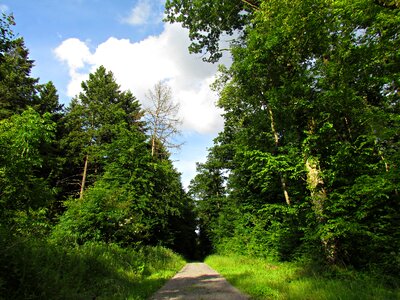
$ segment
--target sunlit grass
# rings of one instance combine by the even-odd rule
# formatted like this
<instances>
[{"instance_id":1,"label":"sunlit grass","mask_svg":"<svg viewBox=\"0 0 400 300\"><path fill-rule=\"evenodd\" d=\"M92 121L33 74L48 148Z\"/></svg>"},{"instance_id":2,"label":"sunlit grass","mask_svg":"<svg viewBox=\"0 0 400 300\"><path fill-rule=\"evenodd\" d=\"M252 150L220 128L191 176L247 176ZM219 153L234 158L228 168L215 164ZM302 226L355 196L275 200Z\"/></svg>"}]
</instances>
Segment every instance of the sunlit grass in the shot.
<instances>
[{"instance_id":1,"label":"sunlit grass","mask_svg":"<svg viewBox=\"0 0 400 300\"><path fill-rule=\"evenodd\" d=\"M0 272L0 299L117 299L146 299L156 291L170 278L184 266L185 262L182 257L163 247L122 248L115 244L91 243L71 248L50 244L43 241L12 241L10 248L6 253L0 249L0 261L3 268Z\"/></svg>"},{"instance_id":2,"label":"sunlit grass","mask_svg":"<svg viewBox=\"0 0 400 300\"><path fill-rule=\"evenodd\" d=\"M319 274L314 273L303 265L299 263L283 262L272 262L265 259L252 258L241 256L225 256L213 255L206 258L206 263L219 272L230 282L253 299L355 299L400 299L400 288L392 289L385 287L382 282L367 275L353 271L343 270L337 270L333 273Z\"/></svg>"}]
</instances>

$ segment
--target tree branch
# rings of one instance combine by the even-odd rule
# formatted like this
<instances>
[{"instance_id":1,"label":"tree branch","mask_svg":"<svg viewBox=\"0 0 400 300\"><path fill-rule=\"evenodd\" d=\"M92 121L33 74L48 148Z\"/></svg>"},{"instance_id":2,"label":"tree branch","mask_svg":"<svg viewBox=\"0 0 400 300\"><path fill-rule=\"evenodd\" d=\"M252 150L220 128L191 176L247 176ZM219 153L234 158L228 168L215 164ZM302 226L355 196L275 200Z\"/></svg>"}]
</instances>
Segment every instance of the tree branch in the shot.
<instances>
[{"instance_id":1,"label":"tree branch","mask_svg":"<svg viewBox=\"0 0 400 300\"><path fill-rule=\"evenodd\" d=\"M248 5L255 10L258 10L259 8L259 6L248 0L242 0L242 2Z\"/></svg>"}]
</instances>

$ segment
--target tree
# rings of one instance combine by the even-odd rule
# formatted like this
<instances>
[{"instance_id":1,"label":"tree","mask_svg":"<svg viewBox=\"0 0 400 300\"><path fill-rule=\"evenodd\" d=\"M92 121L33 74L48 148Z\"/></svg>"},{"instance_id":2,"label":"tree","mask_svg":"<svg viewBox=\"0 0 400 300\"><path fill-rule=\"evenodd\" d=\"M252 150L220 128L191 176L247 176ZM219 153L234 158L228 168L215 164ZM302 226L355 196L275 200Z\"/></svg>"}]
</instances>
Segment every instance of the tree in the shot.
<instances>
[{"instance_id":1,"label":"tree","mask_svg":"<svg viewBox=\"0 0 400 300\"><path fill-rule=\"evenodd\" d=\"M134 130L141 130L142 123L138 120L142 116L138 100L129 92L121 92L119 86L116 82L112 73L107 71L102 65L93 73L89 75L89 79L82 83L83 92L80 93L78 97L73 99L67 111L65 119L67 134L62 142L69 158L69 162L77 166L83 162L83 166L79 167L83 170L80 185L80 198L82 198L89 175L88 172L91 163L92 175L101 175L103 166L102 162L106 158L102 153L105 146L111 142L122 128L126 128ZM71 174L72 177L77 174Z\"/></svg>"},{"instance_id":2,"label":"tree","mask_svg":"<svg viewBox=\"0 0 400 300\"><path fill-rule=\"evenodd\" d=\"M60 217L60 221L52 233L52 239L58 243L72 245L85 243L89 241L101 241L109 243L117 243L124 246L131 246L143 244L150 245L162 245L167 246L189 257L194 251L195 234L194 217L190 210L192 204L183 189L180 180L180 174L174 169L170 160L166 159L154 161L144 134L137 130L130 130L123 128L118 133L104 148L102 153L106 157L103 167L104 172L98 177L95 183L86 190L83 199L71 199L65 202L66 212Z\"/></svg>"},{"instance_id":3,"label":"tree","mask_svg":"<svg viewBox=\"0 0 400 300\"><path fill-rule=\"evenodd\" d=\"M42 117L30 107L20 115L13 115L11 118L0 121L0 205L1 224L9 226L13 225L16 226L15 232L26 234L26 231L35 231L28 224L21 233L21 227L24 227L25 223L34 222L34 215L37 210L47 208L54 198L50 187L47 182L46 178L40 176L43 162L46 156L39 150L45 144L50 144L54 136L55 125L51 120L50 115L46 114Z\"/></svg>"},{"instance_id":4,"label":"tree","mask_svg":"<svg viewBox=\"0 0 400 300\"><path fill-rule=\"evenodd\" d=\"M172 93L171 88L162 82L158 82L154 87L153 90L149 90L146 96L147 100L151 103L150 107L146 109L147 116L146 117L147 123L149 127L151 142L152 156L156 157L160 155L162 150L161 147L172 148L179 148L181 144L174 143L173 138L180 133L179 128L181 122L177 116L179 109L179 104L172 101Z\"/></svg>"},{"instance_id":5,"label":"tree","mask_svg":"<svg viewBox=\"0 0 400 300\"><path fill-rule=\"evenodd\" d=\"M202 53L209 56L204 58L207 62L217 62L222 55L219 42L222 35L232 35L236 32L240 32L249 22L252 12L257 9L261 1L257 0L235 0L213 1L200 1L192 0L188 1L178 0L167 0L165 5L166 11L166 16L165 20L172 23L175 22L181 23L183 27L189 29L189 37L192 42L188 49L192 53Z\"/></svg>"},{"instance_id":6,"label":"tree","mask_svg":"<svg viewBox=\"0 0 400 300\"><path fill-rule=\"evenodd\" d=\"M225 178L220 164L213 156L211 151L205 164L198 163L196 167L197 174L190 183L189 190L189 194L195 201L195 206L194 208L198 219L199 241L199 256L203 258L210 254L214 250L213 247L218 244L218 241L221 240L226 232L221 232L219 224L219 220L226 205L226 195Z\"/></svg>"},{"instance_id":7,"label":"tree","mask_svg":"<svg viewBox=\"0 0 400 300\"><path fill-rule=\"evenodd\" d=\"M49 82L45 84L41 84L37 86L37 93L33 101L33 107L42 115L47 112L52 114L55 120L59 120L62 115L63 105L59 103L59 98L57 90L53 83L54 82L49 81Z\"/></svg>"},{"instance_id":8,"label":"tree","mask_svg":"<svg viewBox=\"0 0 400 300\"><path fill-rule=\"evenodd\" d=\"M306 1L260 1L257 9L247 14L249 23L244 29L243 39L232 47L233 65L222 75L219 104L225 111L225 128L216 141L215 147L226 149L227 155L219 158L228 168L228 204L237 206L240 211L237 215L233 239L254 253L255 248L266 253L275 248L288 257L301 245L317 250L306 253L321 256L328 262L365 266L371 263L387 264L390 252L398 245L395 240L398 235L390 230L398 225L398 175L393 174L397 169L398 130L399 76L398 49L398 11L391 1L339 1L312 0ZM201 3L186 2L176 7L175 21L182 20L184 28L190 23L199 29L207 18L201 14L188 16L199 7L213 7L209 0ZM281 204L285 189L290 197L290 208ZM215 37L204 34L203 38L213 42ZM374 253L386 253L386 260ZM226 14L228 9L209 18Z\"/></svg>"},{"instance_id":9,"label":"tree","mask_svg":"<svg viewBox=\"0 0 400 300\"><path fill-rule=\"evenodd\" d=\"M29 52L25 47L23 39L15 36L11 28L15 23L13 16L7 16L3 14L0 19L0 27L1 31L0 40L0 120L9 117L15 113L20 113L29 106L33 105L33 98L36 93L36 85L38 80L30 77L30 73L33 66L33 61L29 59Z\"/></svg>"}]
</instances>

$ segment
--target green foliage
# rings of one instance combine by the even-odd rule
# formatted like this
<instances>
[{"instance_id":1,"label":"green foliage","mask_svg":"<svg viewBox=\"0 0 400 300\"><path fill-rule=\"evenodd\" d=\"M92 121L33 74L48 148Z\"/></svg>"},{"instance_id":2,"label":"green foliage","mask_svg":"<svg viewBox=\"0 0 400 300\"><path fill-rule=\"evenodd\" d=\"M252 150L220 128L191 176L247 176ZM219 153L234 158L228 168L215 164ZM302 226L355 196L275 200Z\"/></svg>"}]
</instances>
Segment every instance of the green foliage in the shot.
<instances>
[{"instance_id":1,"label":"green foliage","mask_svg":"<svg viewBox=\"0 0 400 300\"><path fill-rule=\"evenodd\" d=\"M45 144L50 144L54 135L54 124L51 120L49 114L45 114L42 118L37 112L30 108L19 115L15 115L8 119L0 121L0 190L2 191L0 195L0 212L2 224L10 224L33 223L41 219L42 211L52 200L52 192L46 181L46 178L39 177L45 155L40 152L40 148ZM24 228L29 230L29 225ZM16 230L25 231L20 228Z\"/></svg>"},{"instance_id":2,"label":"green foliage","mask_svg":"<svg viewBox=\"0 0 400 300\"><path fill-rule=\"evenodd\" d=\"M148 245L165 245L189 257L193 256L196 239L195 230L196 226L192 200L186 194L181 184L180 175L174 168L164 145L159 145L163 155L156 159L151 158L151 148L145 135L146 125L141 119L143 115L139 102L131 92L121 92L111 72L100 66L82 85L83 92L73 100L66 111L60 104L56 88L52 83L38 84L38 80L29 76L33 63L29 58L22 38L16 38L11 28L15 24L13 16L3 15L0 19L0 266L0 299L146 299L185 263L181 257L161 246L153 247ZM81 185L81 199L76 199L78 185ZM81 176L83 168L88 175Z\"/></svg>"},{"instance_id":3,"label":"green foliage","mask_svg":"<svg viewBox=\"0 0 400 300\"><path fill-rule=\"evenodd\" d=\"M298 209L279 204L267 204L256 212L249 212L240 211L241 218L233 221L231 236L224 234L215 244L217 252L226 255L230 255L233 253L256 257L272 257L278 260L287 260L292 259L298 255L297 251L303 237L303 233L301 230L301 221Z\"/></svg>"},{"instance_id":4,"label":"green foliage","mask_svg":"<svg viewBox=\"0 0 400 300\"><path fill-rule=\"evenodd\" d=\"M24 44L24 39L16 37L11 28L15 25L14 16L2 14L0 17L0 90L0 120L7 118L16 113L20 113L30 105L33 106L33 98L36 93L36 85L38 80L30 77L30 73L33 66L33 61L28 58L29 53Z\"/></svg>"},{"instance_id":5,"label":"green foliage","mask_svg":"<svg viewBox=\"0 0 400 300\"><path fill-rule=\"evenodd\" d=\"M257 7L261 1L253 0L217 1L200 1L192 0L188 1L176 0L168 0L165 5L166 11L166 16L165 20L169 22L177 22L182 23L182 26L189 29L189 36L192 42L189 48L190 52L195 53L206 53L210 56L204 59L211 62L216 62L222 55L219 43L222 35L232 35L235 31L242 30L249 18L249 13Z\"/></svg>"},{"instance_id":6,"label":"green foliage","mask_svg":"<svg viewBox=\"0 0 400 300\"><path fill-rule=\"evenodd\" d=\"M194 244L193 236L196 224L185 225L195 217L185 212L190 205L190 200L186 196L181 186L179 174L174 170L170 161L166 160L154 162L142 133L121 128L118 134L104 149L101 153L104 158L104 174L85 193L83 199L71 199L65 202L66 211L61 217L52 234L54 240L62 244L82 244L88 241L99 241L117 243L121 245L151 244L155 245L160 244L180 250L179 244L184 243L184 239L188 242ZM188 255L194 250L189 247L183 254Z\"/></svg>"},{"instance_id":7,"label":"green foliage","mask_svg":"<svg viewBox=\"0 0 400 300\"><path fill-rule=\"evenodd\" d=\"M219 272L231 283L247 294L253 299L394 299L400 297L400 289L398 285L394 287L388 286L388 282L382 278L376 277L372 274L362 273L358 273L348 269L330 268L324 270L312 269L300 263L287 262L283 263L268 259L252 258L244 256L228 256L212 255L206 259L206 263Z\"/></svg>"},{"instance_id":8,"label":"green foliage","mask_svg":"<svg viewBox=\"0 0 400 300\"><path fill-rule=\"evenodd\" d=\"M207 164L197 164L197 175L191 182L189 188L189 193L194 200L195 198L195 210L198 220L200 247L198 255L203 258L213 250L213 244L216 245L218 240L224 237L224 233L219 230L221 229L225 231L225 228L219 224L222 220L219 219L221 212L224 211L227 205L226 200L226 190L224 186L224 182L225 180L221 166L210 153Z\"/></svg>"},{"instance_id":9,"label":"green foliage","mask_svg":"<svg viewBox=\"0 0 400 300\"><path fill-rule=\"evenodd\" d=\"M37 86L38 92L34 100L34 106L35 110L39 112L42 115L46 113L51 113L55 122L61 117L61 113L64 106L59 103L59 97L56 88L50 80L50 82Z\"/></svg>"},{"instance_id":10,"label":"green foliage","mask_svg":"<svg viewBox=\"0 0 400 300\"><path fill-rule=\"evenodd\" d=\"M207 43L213 44L228 27L246 19L242 40L231 47L233 62L230 68L220 68L220 77L214 85L220 96L218 104L224 111L225 127L216 140L208 161L199 169L193 185L194 191L199 198L200 220L212 217L212 221L206 221L203 230L209 233L212 248L222 251L232 250L238 253L289 259L298 256L313 257L316 261L350 265L359 268L380 268L382 272L398 274L398 256L399 196L399 81L399 9L394 2L362 0L358 1L294 0L288 1L258 1L251 12L242 11L242 20L233 12L232 19L224 19L223 15L232 13L228 4L209 1L170 1L166 10L175 16L166 19L179 22L190 30L189 34L197 44L197 49L207 49ZM203 166L217 166L216 170L228 175L225 182L224 209L215 209L216 193L209 195L212 185L207 179L213 174ZM221 12L204 16L202 9L212 11L217 5ZM238 7L246 1L230 2ZM191 30L199 29L199 35L193 35ZM207 206L214 213L207 216ZM220 23L211 23L220 17Z\"/></svg>"},{"instance_id":11,"label":"green foliage","mask_svg":"<svg viewBox=\"0 0 400 300\"><path fill-rule=\"evenodd\" d=\"M65 160L64 165L66 172L62 188L68 193L75 196L79 186L85 183L88 186L96 181L96 177L100 176L103 172L105 163L105 149L122 131L127 129L133 132L138 131L142 131L142 124L139 120L142 115L140 106L138 100L129 92L122 92L114 77L113 73L101 66L94 73L90 74L89 79L81 84L83 91L77 98L73 98L62 121L65 123L65 133L60 143L67 159ZM83 180L81 176L86 159L88 163L88 175ZM75 191L71 191L71 186L75 186Z\"/></svg>"},{"instance_id":12,"label":"green foliage","mask_svg":"<svg viewBox=\"0 0 400 300\"><path fill-rule=\"evenodd\" d=\"M134 249L130 248L122 248L114 244L99 243L91 242L81 246L71 248L59 246L49 243L32 240L11 239L5 232L1 231L1 243L8 246L0 248L0 260L2 267L0 271L0 295L7 297L2 299L83 299L95 298L102 299L146 299L160 287L183 266L184 262L181 257L169 250L161 247L147 247Z\"/></svg>"}]
</instances>

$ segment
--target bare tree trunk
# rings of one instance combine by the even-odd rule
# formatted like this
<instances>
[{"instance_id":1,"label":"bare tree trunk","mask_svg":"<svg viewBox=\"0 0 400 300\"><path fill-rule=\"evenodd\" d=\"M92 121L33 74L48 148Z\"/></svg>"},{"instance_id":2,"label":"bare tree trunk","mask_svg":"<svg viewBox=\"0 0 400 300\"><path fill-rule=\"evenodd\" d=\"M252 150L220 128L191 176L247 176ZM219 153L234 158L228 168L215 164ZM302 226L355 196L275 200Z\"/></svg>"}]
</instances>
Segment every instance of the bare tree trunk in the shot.
<instances>
[{"instance_id":1,"label":"bare tree trunk","mask_svg":"<svg viewBox=\"0 0 400 300\"><path fill-rule=\"evenodd\" d=\"M268 112L270 117L271 129L274 136L275 144L275 146L278 150L279 144L279 137L275 127L275 124L272 109L267 105ZM287 188L287 184L286 179L282 174L279 174L281 183L281 185L285 199L286 202L289 207L291 204L291 202Z\"/></svg>"},{"instance_id":2,"label":"bare tree trunk","mask_svg":"<svg viewBox=\"0 0 400 300\"><path fill-rule=\"evenodd\" d=\"M154 157L155 151L155 138L153 135L152 140L152 150L151 148L152 152L151 150L152 156L153 157Z\"/></svg>"},{"instance_id":3,"label":"bare tree trunk","mask_svg":"<svg viewBox=\"0 0 400 300\"><path fill-rule=\"evenodd\" d=\"M82 178L80 193L80 199L84 198L83 197L83 194L85 186L87 173L88 161L89 157L87 154L85 157L84 168Z\"/></svg>"}]
</instances>

